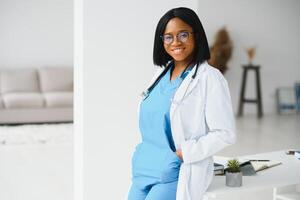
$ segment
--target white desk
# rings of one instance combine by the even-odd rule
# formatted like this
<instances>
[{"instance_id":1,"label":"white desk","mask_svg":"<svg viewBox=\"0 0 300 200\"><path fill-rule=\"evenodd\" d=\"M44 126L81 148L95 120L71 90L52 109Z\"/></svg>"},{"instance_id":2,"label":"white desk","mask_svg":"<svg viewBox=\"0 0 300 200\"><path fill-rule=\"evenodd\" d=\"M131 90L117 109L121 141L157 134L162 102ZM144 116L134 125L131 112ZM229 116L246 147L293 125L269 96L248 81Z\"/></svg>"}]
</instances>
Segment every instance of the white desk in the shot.
<instances>
[{"instance_id":1,"label":"white desk","mask_svg":"<svg viewBox=\"0 0 300 200\"><path fill-rule=\"evenodd\" d=\"M283 163L282 164L262 171L257 172L257 174L253 176L243 176L243 183L241 187L229 187L225 185L225 176L214 176L213 180L210 186L204 196L204 200L215 199L225 199L221 196L228 196L229 193L232 196L238 196L242 197L246 193L251 193L251 199L259 199L259 190L269 189L271 190L285 186L292 185L300 183L300 161L293 155L286 155L284 150L281 151L278 151L260 154L241 156L241 158L260 159L266 159L280 161ZM257 196L254 195L257 194Z\"/></svg>"}]
</instances>

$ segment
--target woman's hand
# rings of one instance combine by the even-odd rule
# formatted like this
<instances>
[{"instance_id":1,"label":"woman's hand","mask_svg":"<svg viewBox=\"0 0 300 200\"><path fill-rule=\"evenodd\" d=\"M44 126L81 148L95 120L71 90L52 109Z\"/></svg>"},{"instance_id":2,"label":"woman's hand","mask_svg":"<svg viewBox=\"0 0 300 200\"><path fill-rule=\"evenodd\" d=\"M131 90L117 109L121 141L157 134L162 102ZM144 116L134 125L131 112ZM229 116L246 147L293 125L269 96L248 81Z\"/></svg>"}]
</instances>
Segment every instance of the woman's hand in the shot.
<instances>
[{"instance_id":1,"label":"woman's hand","mask_svg":"<svg viewBox=\"0 0 300 200\"><path fill-rule=\"evenodd\" d=\"M177 150L176 153L176 154L183 162L182 151L181 150Z\"/></svg>"}]
</instances>

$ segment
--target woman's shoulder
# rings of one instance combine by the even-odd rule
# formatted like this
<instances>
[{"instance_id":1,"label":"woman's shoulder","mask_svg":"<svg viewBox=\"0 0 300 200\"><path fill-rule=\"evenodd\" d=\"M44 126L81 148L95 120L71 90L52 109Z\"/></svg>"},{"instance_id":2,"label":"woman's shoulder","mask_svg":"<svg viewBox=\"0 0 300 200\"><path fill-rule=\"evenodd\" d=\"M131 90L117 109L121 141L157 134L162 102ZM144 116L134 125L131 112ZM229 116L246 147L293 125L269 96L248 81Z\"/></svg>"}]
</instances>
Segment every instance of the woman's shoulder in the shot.
<instances>
[{"instance_id":1,"label":"woman's shoulder","mask_svg":"<svg viewBox=\"0 0 300 200\"><path fill-rule=\"evenodd\" d=\"M205 73L207 77L210 81L226 81L225 76L224 78L223 74L219 71L220 70L212 66L206 62L205 61L204 67L205 65Z\"/></svg>"},{"instance_id":2,"label":"woman's shoulder","mask_svg":"<svg viewBox=\"0 0 300 200\"><path fill-rule=\"evenodd\" d=\"M224 78L223 74L219 71L220 70L210 65L210 64L206 62L204 63L206 75L212 78L220 79L224 79Z\"/></svg>"},{"instance_id":3,"label":"woman's shoulder","mask_svg":"<svg viewBox=\"0 0 300 200\"><path fill-rule=\"evenodd\" d=\"M227 82L225 78L221 72L216 68L212 66L206 62L205 62L201 65L203 65L202 73L199 73L203 76L202 80L206 83L204 84L207 85L207 88L211 88L222 85L227 85Z\"/></svg>"},{"instance_id":4,"label":"woman's shoulder","mask_svg":"<svg viewBox=\"0 0 300 200\"><path fill-rule=\"evenodd\" d=\"M165 66L154 66L155 70L155 73L159 73L163 71L165 68Z\"/></svg>"}]
</instances>

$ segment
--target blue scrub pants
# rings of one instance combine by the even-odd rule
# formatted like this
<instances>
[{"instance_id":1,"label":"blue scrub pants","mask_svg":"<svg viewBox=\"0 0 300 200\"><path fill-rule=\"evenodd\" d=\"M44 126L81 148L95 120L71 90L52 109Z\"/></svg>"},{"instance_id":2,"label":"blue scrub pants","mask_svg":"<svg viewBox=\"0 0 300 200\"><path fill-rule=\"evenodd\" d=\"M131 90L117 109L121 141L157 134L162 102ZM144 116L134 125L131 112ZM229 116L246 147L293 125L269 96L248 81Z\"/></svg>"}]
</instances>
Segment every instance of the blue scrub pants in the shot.
<instances>
[{"instance_id":1,"label":"blue scrub pants","mask_svg":"<svg viewBox=\"0 0 300 200\"><path fill-rule=\"evenodd\" d=\"M174 182L164 183L159 183L152 185L146 187L142 189L138 188L134 183L132 184L128 195L128 200L176 200L176 196L177 186L178 181L172 181Z\"/></svg>"}]
</instances>

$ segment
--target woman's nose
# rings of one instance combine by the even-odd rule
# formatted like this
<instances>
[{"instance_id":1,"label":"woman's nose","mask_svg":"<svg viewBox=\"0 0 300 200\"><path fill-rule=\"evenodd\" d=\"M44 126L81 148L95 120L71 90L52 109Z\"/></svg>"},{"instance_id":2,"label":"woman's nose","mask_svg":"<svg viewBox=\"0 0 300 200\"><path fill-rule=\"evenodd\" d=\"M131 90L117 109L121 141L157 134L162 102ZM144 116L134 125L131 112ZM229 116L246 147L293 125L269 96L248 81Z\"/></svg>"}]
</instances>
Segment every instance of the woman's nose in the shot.
<instances>
[{"instance_id":1,"label":"woman's nose","mask_svg":"<svg viewBox=\"0 0 300 200\"><path fill-rule=\"evenodd\" d=\"M179 37L174 37L174 38L171 44L174 45L181 44L181 41L177 38Z\"/></svg>"}]
</instances>

